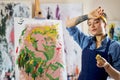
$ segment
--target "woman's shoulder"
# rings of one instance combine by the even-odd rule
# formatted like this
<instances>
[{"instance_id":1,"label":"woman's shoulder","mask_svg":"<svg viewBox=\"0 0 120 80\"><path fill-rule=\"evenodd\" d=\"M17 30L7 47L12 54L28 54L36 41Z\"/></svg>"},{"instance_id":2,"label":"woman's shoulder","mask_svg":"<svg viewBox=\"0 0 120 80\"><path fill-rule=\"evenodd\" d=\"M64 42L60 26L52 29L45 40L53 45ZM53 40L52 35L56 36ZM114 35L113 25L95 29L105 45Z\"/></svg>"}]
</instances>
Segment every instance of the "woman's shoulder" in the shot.
<instances>
[{"instance_id":1,"label":"woman's shoulder","mask_svg":"<svg viewBox=\"0 0 120 80\"><path fill-rule=\"evenodd\" d=\"M119 55L120 57L120 42L113 40L111 40L110 46L109 49L109 53L114 57L112 58L117 59L118 57Z\"/></svg>"},{"instance_id":2,"label":"woman's shoulder","mask_svg":"<svg viewBox=\"0 0 120 80\"><path fill-rule=\"evenodd\" d=\"M115 40L111 40L110 46L112 47L116 47L120 48L120 42Z\"/></svg>"}]
</instances>

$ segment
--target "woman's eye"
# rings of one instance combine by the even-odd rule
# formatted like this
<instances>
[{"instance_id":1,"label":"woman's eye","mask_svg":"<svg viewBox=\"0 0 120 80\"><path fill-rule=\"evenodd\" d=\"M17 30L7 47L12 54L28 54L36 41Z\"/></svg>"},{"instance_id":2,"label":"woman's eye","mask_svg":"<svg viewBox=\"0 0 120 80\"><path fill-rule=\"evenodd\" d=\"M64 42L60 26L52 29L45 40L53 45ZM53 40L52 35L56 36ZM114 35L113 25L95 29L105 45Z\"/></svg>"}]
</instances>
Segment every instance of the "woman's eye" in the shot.
<instances>
[{"instance_id":1,"label":"woman's eye","mask_svg":"<svg viewBox=\"0 0 120 80\"><path fill-rule=\"evenodd\" d=\"M95 21L94 23L97 24L95 23L99 23L99 21Z\"/></svg>"},{"instance_id":2,"label":"woman's eye","mask_svg":"<svg viewBox=\"0 0 120 80\"><path fill-rule=\"evenodd\" d=\"M89 26L91 26L90 22L88 25Z\"/></svg>"}]
</instances>

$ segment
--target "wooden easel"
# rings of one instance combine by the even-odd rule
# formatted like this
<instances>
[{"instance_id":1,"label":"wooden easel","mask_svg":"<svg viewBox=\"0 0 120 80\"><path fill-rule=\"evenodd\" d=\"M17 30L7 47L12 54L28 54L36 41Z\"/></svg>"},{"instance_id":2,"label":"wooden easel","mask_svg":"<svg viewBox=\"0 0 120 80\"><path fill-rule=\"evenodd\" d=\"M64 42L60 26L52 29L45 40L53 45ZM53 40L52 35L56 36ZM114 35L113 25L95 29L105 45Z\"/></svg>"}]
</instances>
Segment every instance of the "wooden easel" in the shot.
<instances>
[{"instance_id":1,"label":"wooden easel","mask_svg":"<svg viewBox=\"0 0 120 80\"><path fill-rule=\"evenodd\" d=\"M42 12L40 8L40 0L35 0L35 16L33 17L38 18L44 18L42 14Z\"/></svg>"}]
</instances>

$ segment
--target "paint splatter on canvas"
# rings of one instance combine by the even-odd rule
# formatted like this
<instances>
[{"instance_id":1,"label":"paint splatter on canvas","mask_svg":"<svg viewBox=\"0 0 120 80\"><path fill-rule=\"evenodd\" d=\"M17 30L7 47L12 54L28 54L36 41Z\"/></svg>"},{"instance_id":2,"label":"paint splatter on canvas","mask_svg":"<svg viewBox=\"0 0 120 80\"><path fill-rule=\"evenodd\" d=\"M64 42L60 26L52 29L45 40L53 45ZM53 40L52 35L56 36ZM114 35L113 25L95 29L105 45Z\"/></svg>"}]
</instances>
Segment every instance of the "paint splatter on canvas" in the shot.
<instances>
[{"instance_id":1,"label":"paint splatter on canvas","mask_svg":"<svg viewBox=\"0 0 120 80\"><path fill-rule=\"evenodd\" d=\"M19 69L15 71L18 71L17 76L18 74L18 78L17 80L53 80L66 80L66 77L68 76L65 75L66 73L65 61L64 50L62 29L61 21L43 20L39 21L41 20L28 19L24 19L23 23L22 24L16 23L15 24L15 44L17 50L16 54L18 55L16 59L18 68ZM14 19L19 22L20 19Z\"/></svg>"},{"instance_id":2,"label":"paint splatter on canvas","mask_svg":"<svg viewBox=\"0 0 120 80\"><path fill-rule=\"evenodd\" d=\"M19 1L15 2L14 0L14 2L10 1L0 1L0 57L1 55L0 60L0 80L4 80L5 78L9 77L10 80L10 76L16 77L14 75L10 75L10 74L14 74L15 62L14 63L15 58L14 47L14 26L13 28L14 24L14 17L25 17L27 18L32 16L31 14L32 6L29 5L32 3L28 2L26 3L25 1L21 2Z\"/></svg>"}]
</instances>

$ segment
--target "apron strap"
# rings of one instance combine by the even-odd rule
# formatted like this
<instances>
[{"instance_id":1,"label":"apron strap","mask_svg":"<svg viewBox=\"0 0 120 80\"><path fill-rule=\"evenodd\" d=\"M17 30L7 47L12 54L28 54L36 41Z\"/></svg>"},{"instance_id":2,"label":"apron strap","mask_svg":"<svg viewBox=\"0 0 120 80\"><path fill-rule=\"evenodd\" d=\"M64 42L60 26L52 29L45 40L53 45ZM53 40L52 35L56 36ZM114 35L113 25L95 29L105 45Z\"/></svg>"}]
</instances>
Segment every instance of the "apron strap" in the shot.
<instances>
[{"instance_id":1,"label":"apron strap","mask_svg":"<svg viewBox=\"0 0 120 80\"><path fill-rule=\"evenodd\" d=\"M107 48L106 46L105 52L108 53L109 47L111 42L110 38L107 44Z\"/></svg>"},{"instance_id":2,"label":"apron strap","mask_svg":"<svg viewBox=\"0 0 120 80\"><path fill-rule=\"evenodd\" d=\"M110 44L111 43L111 39L110 38L107 44L106 50L105 51L108 55L108 61L112 66L112 56L108 53Z\"/></svg>"}]
</instances>

